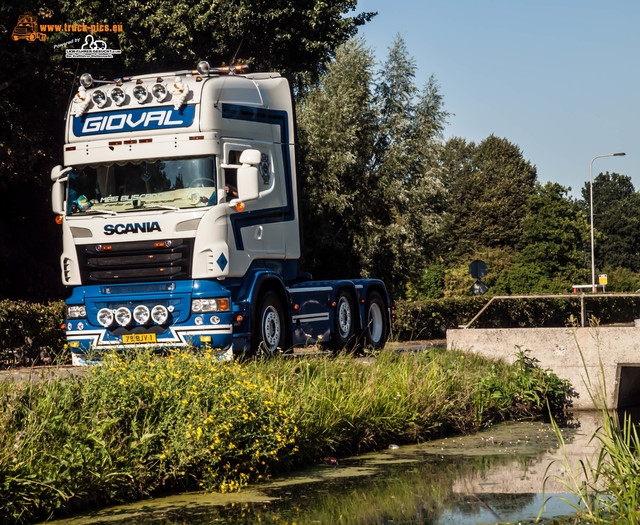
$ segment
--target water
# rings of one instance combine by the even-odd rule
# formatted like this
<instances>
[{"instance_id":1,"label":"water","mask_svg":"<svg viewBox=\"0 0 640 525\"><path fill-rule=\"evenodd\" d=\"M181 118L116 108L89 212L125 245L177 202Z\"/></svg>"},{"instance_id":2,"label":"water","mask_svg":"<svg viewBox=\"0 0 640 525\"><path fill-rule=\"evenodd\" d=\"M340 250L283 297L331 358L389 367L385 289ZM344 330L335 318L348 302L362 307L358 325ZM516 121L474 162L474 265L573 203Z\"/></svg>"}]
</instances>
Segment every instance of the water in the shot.
<instances>
[{"instance_id":1,"label":"water","mask_svg":"<svg viewBox=\"0 0 640 525\"><path fill-rule=\"evenodd\" d=\"M268 524L431 524L534 523L544 501L542 493L544 478L548 478L545 497L550 498L542 515L548 522L572 514L573 508L560 498L572 499L564 483L571 481L558 459L571 465L595 452L595 444L588 441L598 425L595 413L580 413L577 418L581 426L562 430L566 448L562 451L550 424L528 422L506 423L469 436L441 439L418 445L400 447L340 460L337 467L324 464L232 494L187 493L104 509L54 523L59 525L110 524Z\"/></svg>"}]
</instances>

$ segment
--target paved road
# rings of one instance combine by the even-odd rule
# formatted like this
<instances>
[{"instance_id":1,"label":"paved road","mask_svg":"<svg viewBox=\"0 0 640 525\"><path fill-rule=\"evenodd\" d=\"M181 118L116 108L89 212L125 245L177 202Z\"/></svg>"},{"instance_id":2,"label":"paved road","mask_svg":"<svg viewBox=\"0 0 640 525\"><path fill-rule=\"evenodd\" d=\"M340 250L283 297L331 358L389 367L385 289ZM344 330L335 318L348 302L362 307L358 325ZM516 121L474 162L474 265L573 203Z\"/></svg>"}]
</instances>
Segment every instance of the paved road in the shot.
<instances>
[{"instance_id":1,"label":"paved road","mask_svg":"<svg viewBox=\"0 0 640 525\"><path fill-rule=\"evenodd\" d=\"M4 370L0 370L0 380L14 380L19 381L28 380L37 381L59 377L78 376L86 373L89 368L80 366L63 365L61 366L40 366L28 368L27 367ZM415 352L424 351L433 348L441 348L446 346L446 340L429 341L397 342L387 343L387 348L399 352ZM312 355L329 355L331 352L324 351L316 347L295 348L293 355L295 357L300 357ZM368 359L367 356L362 359Z\"/></svg>"}]
</instances>

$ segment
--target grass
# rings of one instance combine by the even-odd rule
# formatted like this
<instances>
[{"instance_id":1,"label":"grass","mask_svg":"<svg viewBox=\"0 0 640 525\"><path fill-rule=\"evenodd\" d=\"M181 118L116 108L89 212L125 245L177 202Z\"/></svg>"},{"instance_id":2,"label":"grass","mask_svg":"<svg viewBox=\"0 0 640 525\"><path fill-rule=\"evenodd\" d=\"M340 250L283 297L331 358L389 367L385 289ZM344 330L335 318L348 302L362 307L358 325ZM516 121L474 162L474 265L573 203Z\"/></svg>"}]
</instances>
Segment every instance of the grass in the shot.
<instances>
[{"instance_id":1,"label":"grass","mask_svg":"<svg viewBox=\"0 0 640 525\"><path fill-rule=\"evenodd\" d=\"M210 355L178 352L163 356L141 353L113 356L81 378L0 384L0 522L26 523L66 514L87 507L138 499L167 490L203 489L213 491L231 491L289 469L315 462L327 455L339 456L384 447L390 442L409 443L447 434L470 432L504 419L540 417L547 403L561 408L568 390L567 383L538 368L522 351L515 365L494 362L455 351L435 350L429 352L397 354L385 350L370 360L355 360L348 356L261 360L238 363L220 362Z\"/></svg>"}]
</instances>

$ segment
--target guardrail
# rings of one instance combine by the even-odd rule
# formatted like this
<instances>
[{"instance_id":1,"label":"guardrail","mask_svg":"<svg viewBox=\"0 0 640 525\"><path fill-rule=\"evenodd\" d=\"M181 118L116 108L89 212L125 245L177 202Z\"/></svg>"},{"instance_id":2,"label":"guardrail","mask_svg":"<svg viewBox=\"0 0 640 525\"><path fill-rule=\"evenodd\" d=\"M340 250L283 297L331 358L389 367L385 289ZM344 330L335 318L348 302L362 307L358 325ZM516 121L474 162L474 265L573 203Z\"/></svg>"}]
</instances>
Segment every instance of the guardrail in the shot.
<instances>
[{"instance_id":1,"label":"guardrail","mask_svg":"<svg viewBox=\"0 0 640 525\"><path fill-rule=\"evenodd\" d=\"M580 317L581 323L581 327L585 327L587 323L585 304L585 299L592 298L615 297L640 297L640 293L619 293L613 294L599 293L585 294L584 292L580 294L560 294L556 295L552 294L540 295L522 295L500 296L493 296L481 310L465 325L460 325L459 328L468 329L495 300L511 300L534 299L554 299L559 298L580 299L581 303L581 313Z\"/></svg>"}]
</instances>

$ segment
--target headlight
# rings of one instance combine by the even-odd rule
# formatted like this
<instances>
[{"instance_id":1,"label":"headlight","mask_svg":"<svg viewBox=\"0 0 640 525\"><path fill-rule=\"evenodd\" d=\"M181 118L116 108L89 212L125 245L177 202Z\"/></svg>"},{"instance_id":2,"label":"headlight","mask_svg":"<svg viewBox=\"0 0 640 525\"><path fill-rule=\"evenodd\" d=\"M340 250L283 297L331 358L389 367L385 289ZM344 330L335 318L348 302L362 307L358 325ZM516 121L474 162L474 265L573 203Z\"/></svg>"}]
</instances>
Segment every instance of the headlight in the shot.
<instances>
[{"instance_id":1,"label":"headlight","mask_svg":"<svg viewBox=\"0 0 640 525\"><path fill-rule=\"evenodd\" d=\"M151 311L151 317L155 323L159 324L163 324L167 321L169 314L167 308L161 305L155 305Z\"/></svg>"},{"instance_id":2,"label":"headlight","mask_svg":"<svg viewBox=\"0 0 640 525\"><path fill-rule=\"evenodd\" d=\"M97 319L100 324L104 327L108 327L112 325L114 320L114 315L111 309L106 308L102 308L97 315Z\"/></svg>"},{"instance_id":3,"label":"headlight","mask_svg":"<svg viewBox=\"0 0 640 525\"><path fill-rule=\"evenodd\" d=\"M116 87L112 89L110 94L112 99L117 106L120 106L124 104L126 97L126 95L125 90L119 87Z\"/></svg>"},{"instance_id":4,"label":"headlight","mask_svg":"<svg viewBox=\"0 0 640 525\"><path fill-rule=\"evenodd\" d=\"M147 99L148 98L148 94L147 90L144 86L140 85L138 85L133 88L133 94L136 99L140 104L144 103Z\"/></svg>"},{"instance_id":5,"label":"headlight","mask_svg":"<svg viewBox=\"0 0 640 525\"><path fill-rule=\"evenodd\" d=\"M132 316L131 311L125 307L121 307L116 310L115 315L115 319L118 324L122 326L126 326L131 322Z\"/></svg>"},{"instance_id":6,"label":"headlight","mask_svg":"<svg viewBox=\"0 0 640 525\"><path fill-rule=\"evenodd\" d=\"M203 313L216 312L229 311L229 299L192 299L191 309L192 313Z\"/></svg>"},{"instance_id":7,"label":"headlight","mask_svg":"<svg viewBox=\"0 0 640 525\"><path fill-rule=\"evenodd\" d=\"M70 306L67 306L67 319L82 318L86 318L86 307L83 305L74 305Z\"/></svg>"},{"instance_id":8,"label":"headlight","mask_svg":"<svg viewBox=\"0 0 640 525\"><path fill-rule=\"evenodd\" d=\"M137 305L133 312L133 317L135 321L139 324L143 325L143 324L147 323L150 317L150 312L148 307L144 305Z\"/></svg>"},{"instance_id":9,"label":"headlight","mask_svg":"<svg viewBox=\"0 0 640 525\"><path fill-rule=\"evenodd\" d=\"M96 90L92 93L91 98L95 105L99 108L101 108L105 106L107 102L107 97L105 92L101 90Z\"/></svg>"}]
</instances>

